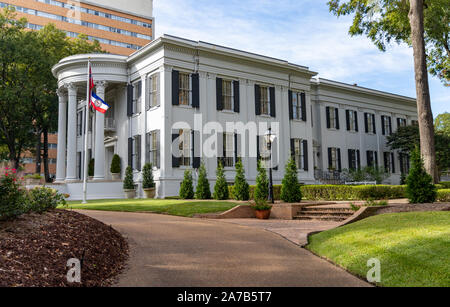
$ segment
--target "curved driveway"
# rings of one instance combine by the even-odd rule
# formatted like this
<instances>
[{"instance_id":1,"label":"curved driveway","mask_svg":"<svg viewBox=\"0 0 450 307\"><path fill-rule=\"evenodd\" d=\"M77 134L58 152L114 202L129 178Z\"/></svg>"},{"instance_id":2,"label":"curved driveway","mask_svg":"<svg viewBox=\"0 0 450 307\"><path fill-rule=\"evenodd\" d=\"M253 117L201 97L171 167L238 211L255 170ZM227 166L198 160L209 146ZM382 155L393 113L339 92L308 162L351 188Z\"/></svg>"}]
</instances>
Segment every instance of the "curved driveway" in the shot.
<instances>
[{"instance_id":1,"label":"curved driveway","mask_svg":"<svg viewBox=\"0 0 450 307\"><path fill-rule=\"evenodd\" d=\"M307 251L275 234L261 229L237 225L214 220L194 219L154 214L87 211L81 212L112 226L128 238L130 245L130 257L127 271L120 276L118 286L143 286L156 287L160 286L179 287L216 287L311 286L370 286L368 284L337 267L313 255Z\"/></svg>"}]
</instances>

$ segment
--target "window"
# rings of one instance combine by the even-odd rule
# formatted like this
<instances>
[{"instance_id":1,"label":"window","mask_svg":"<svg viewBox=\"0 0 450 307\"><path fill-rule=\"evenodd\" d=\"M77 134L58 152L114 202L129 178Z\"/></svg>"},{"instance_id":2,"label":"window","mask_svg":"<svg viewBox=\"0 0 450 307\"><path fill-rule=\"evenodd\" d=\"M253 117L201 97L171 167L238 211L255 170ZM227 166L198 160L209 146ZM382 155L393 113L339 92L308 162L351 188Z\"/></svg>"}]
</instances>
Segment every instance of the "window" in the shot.
<instances>
[{"instance_id":1,"label":"window","mask_svg":"<svg viewBox=\"0 0 450 307\"><path fill-rule=\"evenodd\" d=\"M57 149L57 144L51 143L48 144L48 149Z\"/></svg>"},{"instance_id":2,"label":"window","mask_svg":"<svg viewBox=\"0 0 450 307\"><path fill-rule=\"evenodd\" d=\"M233 82L231 81L226 80L222 80L222 88L223 106L223 110L227 110L232 111L234 110L234 99L233 86Z\"/></svg>"},{"instance_id":3,"label":"window","mask_svg":"<svg viewBox=\"0 0 450 307\"><path fill-rule=\"evenodd\" d=\"M270 108L270 96L269 87L261 86L260 89L260 106L261 114L264 115L271 115Z\"/></svg>"},{"instance_id":4,"label":"window","mask_svg":"<svg viewBox=\"0 0 450 307\"><path fill-rule=\"evenodd\" d=\"M391 135L392 133L392 124L391 117L387 116L381 116L382 124L382 134L385 135Z\"/></svg>"},{"instance_id":5,"label":"window","mask_svg":"<svg viewBox=\"0 0 450 307\"><path fill-rule=\"evenodd\" d=\"M296 92L292 92L292 119L306 121L306 110L303 108L306 108L305 94L303 93Z\"/></svg>"},{"instance_id":6,"label":"window","mask_svg":"<svg viewBox=\"0 0 450 307\"><path fill-rule=\"evenodd\" d=\"M179 146L180 160L179 165L182 166L190 166L191 164L191 130L185 129L180 129L179 132Z\"/></svg>"},{"instance_id":7,"label":"window","mask_svg":"<svg viewBox=\"0 0 450 307\"><path fill-rule=\"evenodd\" d=\"M361 168L360 157L360 151L355 149L349 149L348 152L349 165L349 169L354 170L360 169Z\"/></svg>"},{"instance_id":8,"label":"window","mask_svg":"<svg viewBox=\"0 0 450 307\"><path fill-rule=\"evenodd\" d=\"M376 133L375 114L365 113L365 129L366 133L371 133L376 134Z\"/></svg>"},{"instance_id":9,"label":"window","mask_svg":"<svg viewBox=\"0 0 450 307\"><path fill-rule=\"evenodd\" d=\"M305 165L305 159L304 152L303 143L301 139L294 139L294 159L298 170L299 169L304 169Z\"/></svg>"},{"instance_id":10,"label":"window","mask_svg":"<svg viewBox=\"0 0 450 307\"><path fill-rule=\"evenodd\" d=\"M339 148L328 148L328 158L329 160L328 167L330 171L341 171L341 153Z\"/></svg>"},{"instance_id":11,"label":"window","mask_svg":"<svg viewBox=\"0 0 450 307\"><path fill-rule=\"evenodd\" d=\"M160 130L156 130L146 134L146 160L147 162L152 164L153 167L160 168Z\"/></svg>"},{"instance_id":12,"label":"window","mask_svg":"<svg viewBox=\"0 0 450 307\"><path fill-rule=\"evenodd\" d=\"M234 134L232 133L223 133L222 135L223 147L223 157L219 157L218 160L222 162L223 167L233 167L234 165L235 152L234 149Z\"/></svg>"},{"instance_id":13,"label":"window","mask_svg":"<svg viewBox=\"0 0 450 307\"><path fill-rule=\"evenodd\" d=\"M403 153L399 153L399 157L400 167L401 174L408 174L410 169L410 159L408 154Z\"/></svg>"},{"instance_id":14,"label":"window","mask_svg":"<svg viewBox=\"0 0 450 307\"><path fill-rule=\"evenodd\" d=\"M419 125L417 120L412 120L411 123L413 126L418 126Z\"/></svg>"},{"instance_id":15,"label":"window","mask_svg":"<svg viewBox=\"0 0 450 307\"><path fill-rule=\"evenodd\" d=\"M384 152L384 167L386 172L389 173L395 173L394 154L395 153L388 152Z\"/></svg>"},{"instance_id":16,"label":"window","mask_svg":"<svg viewBox=\"0 0 450 307\"><path fill-rule=\"evenodd\" d=\"M340 129L339 122L339 112L338 108L332 107L328 107L326 108L327 128L330 129L335 129L339 130Z\"/></svg>"},{"instance_id":17,"label":"window","mask_svg":"<svg viewBox=\"0 0 450 307\"><path fill-rule=\"evenodd\" d=\"M192 92L191 80L190 75L186 73L179 73L179 105L184 105L189 106L191 103L191 90Z\"/></svg>"},{"instance_id":18,"label":"window","mask_svg":"<svg viewBox=\"0 0 450 307\"><path fill-rule=\"evenodd\" d=\"M357 112L352 110L346 110L347 127L347 131L351 131L356 132L358 131L358 125Z\"/></svg>"},{"instance_id":19,"label":"window","mask_svg":"<svg viewBox=\"0 0 450 307\"><path fill-rule=\"evenodd\" d=\"M151 108L156 107L160 105L160 88L159 83L159 73L152 75L149 79L149 102L147 106L147 110Z\"/></svg>"},{"instance_id":20,"label":"window","mask_svg":"<svg viewBox=\"0 0 450 307\"><path fill-rule=\"evenodd\" d=\"M133 105L133 114L137 114L141 113L141 106L142 88L142 83L140 80L133 85L134 86Z\"/></svg>"},{"instance_id":21,"label":"window","mask_svg":"<svg viewBox=\"0 0 450 307\"><path fill-rule=\"evenodd\" d=\"M77 136L82 136L83 134L83 111L79 111L78 113L77 111Z\"/></svg>"},{"instance_id":22,"label":"window","mask_svg":"<svg viewBox=\"0 0 450 307\"><path fill-rule=\"evenodd\" d=\"M402 118L397 118L397 126L400 127L406 127L407 123L406 119Z\"/></svg>"},{"instance_id":23,"label":"window","mask_svg":"<svg viewBox=\"0 0 450 307\"><path fill-rule=\"evenodd\" d=\"M378 156L376 151L367 151L367 166L372 167L377 167L378 165Z\"/></svg>"},{"instance_id":24,"label":"window","mask_svg":"<svg viewBox=\"0 0 450 307\"><path fill-rule=\"evenodd\" d=\"M134 170L136 170L140 171L141 169L141 136L139 135L137 135L132 138L132 166Z\"/></svg>"}]
</instances>

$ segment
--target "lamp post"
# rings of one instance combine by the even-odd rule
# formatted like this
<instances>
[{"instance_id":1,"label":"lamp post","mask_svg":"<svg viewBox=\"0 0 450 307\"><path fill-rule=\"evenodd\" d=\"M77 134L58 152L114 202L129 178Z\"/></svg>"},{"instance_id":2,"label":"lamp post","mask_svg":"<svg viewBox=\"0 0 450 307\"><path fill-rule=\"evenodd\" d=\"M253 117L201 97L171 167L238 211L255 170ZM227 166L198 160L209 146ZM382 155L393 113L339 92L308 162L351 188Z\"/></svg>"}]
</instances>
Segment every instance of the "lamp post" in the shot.
<instances>
[{"instance_id":1,"label":"lamp post","mask_svg":"<svg viewBox=\"0 0 450 307\"><path fill-rule=\"evenodd\" d=\"M269 177L269 202L273 204L274 203L273 186L272 166L272 144L274 141L276 136L272 134L272 130L270 126L267 132L266 132L264 137L265 137L266 142L268 145L268 149L270 153L270 158Z\"/></svg>"}]
</instances>

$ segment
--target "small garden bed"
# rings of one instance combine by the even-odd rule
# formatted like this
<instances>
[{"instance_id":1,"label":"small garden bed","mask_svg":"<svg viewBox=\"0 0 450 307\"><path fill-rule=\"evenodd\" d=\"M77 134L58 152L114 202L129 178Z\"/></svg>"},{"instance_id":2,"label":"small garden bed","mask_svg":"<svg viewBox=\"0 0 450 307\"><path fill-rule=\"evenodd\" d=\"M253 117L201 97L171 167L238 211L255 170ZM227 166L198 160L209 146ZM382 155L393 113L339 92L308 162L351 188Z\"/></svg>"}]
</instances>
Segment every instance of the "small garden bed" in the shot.
<instances>
[{"instance_id":1,"label":"small garden bed","mask_svg":"<svg viewBox=\"0 0 450 307\"><path fill-rule=\"evenodd\" d=\"M36 287L85 286L90 287L109 286L124 266L128 253L128 245L125 239L114 229L98 221L75 212L63 210L51 210L40 215L35 213L25 214L15 220L0 222L0 287ZM80 284L69 284L66 277L68 270L67 261L72 258L83 259Z\"/></svg>"}]
</instances>

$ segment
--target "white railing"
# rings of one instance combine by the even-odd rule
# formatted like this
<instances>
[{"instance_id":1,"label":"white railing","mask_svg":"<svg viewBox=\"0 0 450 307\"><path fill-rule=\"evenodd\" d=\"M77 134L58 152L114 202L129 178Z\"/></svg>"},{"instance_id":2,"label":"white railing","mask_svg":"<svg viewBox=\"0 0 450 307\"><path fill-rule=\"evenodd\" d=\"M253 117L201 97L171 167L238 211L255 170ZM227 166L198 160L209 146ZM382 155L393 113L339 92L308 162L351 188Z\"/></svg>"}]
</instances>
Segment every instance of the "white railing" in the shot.
<instances>
[{"instance_id":1,"label":"white railing","mask_svg":"<svg viewBox=\"0 0 450 307\"><path fill-rule=\"evenodd\" d=\"M365 181L361 182L345 182L345 185L377 185L377 182L375 181Z\"/></svg>"}]
</instances>

